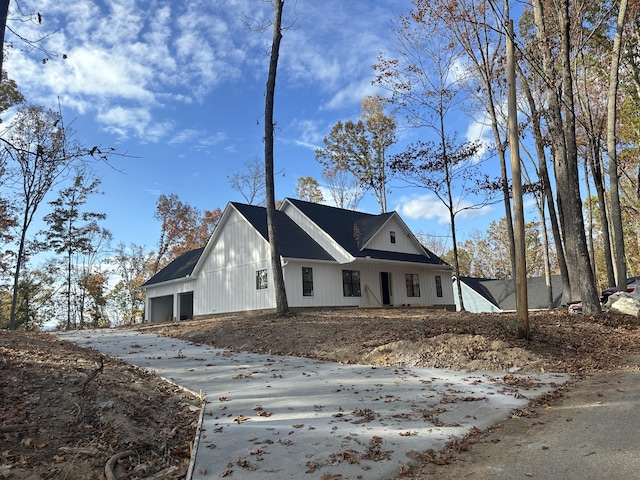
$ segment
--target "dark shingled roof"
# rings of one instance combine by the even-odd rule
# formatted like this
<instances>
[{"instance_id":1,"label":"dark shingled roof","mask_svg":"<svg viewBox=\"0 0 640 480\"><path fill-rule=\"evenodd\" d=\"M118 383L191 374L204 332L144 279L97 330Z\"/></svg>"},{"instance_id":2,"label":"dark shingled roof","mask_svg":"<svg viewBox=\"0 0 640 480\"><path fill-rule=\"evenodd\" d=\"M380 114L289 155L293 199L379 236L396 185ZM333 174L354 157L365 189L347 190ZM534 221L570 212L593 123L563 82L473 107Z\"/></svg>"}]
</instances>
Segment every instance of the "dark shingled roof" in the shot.
<instances>
[{"instance_id":1,"label":"dark shingled roof","mask_svg":"<svg viewBox=\"0 0 640 480\"><path fill-rule=\"evenodd\" d=\"M190 276L204 249L204 247L189 251L181 255L170 263L141 286L146 286L150 285L178 279Z\"/></svg>"},{"instance_id":2,"label":"dark shingled roof","mask_svg":"<svg viewBox=\"0 0 640 480\"><path fill-rule=\"evenodd\" d=\"M283 212L276 210L276 226L281 257L292 258L322 260L326 260L331 261L336 260L290 218ZM251 224L262 236L266 241L268 238L266 208L232 202L232 204Z\"/></svg>"},{"instance_id":3,"label":"dark shingled roof","mask_svg":"<svg viewBox=\"0 0 640 480\"><path fill-rule=\"evenodd\" d=\"M502 280L467 277L461 277L462 282L467 285L503 311L516 311L516 305L515 282L511 279ZM543 309L547 309L548 305L546 285L544 277L527 278L527 287L528 309L532 310ZM557 308L561 306L563 289L561 277L557 274L550 277L553 294L553 307Z\"/></svg>"},{"instance_id":4,"label":"dark shingled roof","mask_svg":"<svg viewBox=\"0 0 640 480\"><path fill-rule=\"evenodd\" d=\"M389 219L394 213L371 214L338 208L320 204L308 202L296 199L287 200L329 235L350 254L357 258L369 257L377 259L401 261L430 264L445 264L442 260L423 246L424 255L402 253L362 248L379 230Z\"/></svg>"},{"instance_id":5,"label":"dark shingled roof","mask_svg":"<svg viewBox=\"0 0 640 480\"><path fill-rule=\"evenodd\" d=\"M439 265L444 263L439 257L424 248L424 255L368 249L361 249L373 235L374 236L393 214L389 213L375 215L292 199L288 199L292 203L343 247L348 253L357 258L367 258ZM280 253L282 257L315 260L335 261L335 259L285 213L277 209L276 214L276 226L279 238ZM147 286L190 276L205 248L200 248L185 253L176 259L147 281L143 286ZM266 208L239 203L229 203L249 222L264 239L268 240Z\"/></svg>"}]
</instances>

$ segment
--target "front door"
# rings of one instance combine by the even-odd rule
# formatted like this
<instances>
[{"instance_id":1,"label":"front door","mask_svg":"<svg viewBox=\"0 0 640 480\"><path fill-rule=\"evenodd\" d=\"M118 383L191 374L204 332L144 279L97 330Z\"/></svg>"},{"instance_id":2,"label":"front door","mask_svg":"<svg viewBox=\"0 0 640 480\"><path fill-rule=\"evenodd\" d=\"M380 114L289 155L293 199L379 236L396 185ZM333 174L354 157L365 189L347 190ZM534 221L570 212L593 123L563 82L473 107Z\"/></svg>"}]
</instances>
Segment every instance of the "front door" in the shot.
<instances>
[{"instance_id":1,"label":"front door","mask_svg":"<svg viewBox=\"0 0 640 480\"><path fill-rule=\"evenodd\" d=\"M382 295L382 305L391 305L391 272L381 272L380 274Z\"/></svg>"}]
</instances>

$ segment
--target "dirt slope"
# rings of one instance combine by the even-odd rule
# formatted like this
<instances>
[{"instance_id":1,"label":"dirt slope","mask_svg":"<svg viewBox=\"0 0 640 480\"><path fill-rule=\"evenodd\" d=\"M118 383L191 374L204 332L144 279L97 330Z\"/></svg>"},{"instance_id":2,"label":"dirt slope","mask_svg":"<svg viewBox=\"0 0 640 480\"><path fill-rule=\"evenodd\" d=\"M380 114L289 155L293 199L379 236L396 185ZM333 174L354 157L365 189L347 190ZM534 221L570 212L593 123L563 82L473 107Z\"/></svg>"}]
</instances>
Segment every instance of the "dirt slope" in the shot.
<instances>
[{"instance_id":1,"label":"dirt slope","mask_svg":"<svg viewBox=\"0 0 640 480\"><path fill-rule=\"evenodd\" d=\"M142 370L63 341L52 335L0 331L0 479L88 478L103 479L111 469L118 479L149 478L183 478L187 470L198 416L198 399ZM634 317L608 314L598 319L561 312L531 313L532 337L530 341L518 340L513 334L516 316L504 314L474 314L414 309L342 309L333 311L309 312L282 318L271 315L233 316L208 320L176 323L152 328L156 332L230 349L304 356L348 363L530 372L549 371L573 373L577 378L591 373L617 370L631 355L640 353L640 321ZM404 473L408 477L419 478L433 474L429 469L438 463L450 463L475 440L471 438L453 442L447 455L425 455L422 467ZM517 414L524 416L538 414L535 405ZM477 432L477 439L486 434Z\"/></svg>"},{"instance_id":2,"label":"dirt slope","mask_svg":"<svg viewBox=\"0 0 640 480\"><path fill-rule=\"evenodd\" d=\"M192 322L176 323L157 329L158 333L230 349L310 357L346 363L463 369L516 370L524 372L548 371L578 373L612 368L626 356L636 351L640 343L640 320L629 316L608 314L596 319L563 311L530 313L531 341L515 339L516 316L512 314L476 314L404 308L400 309L348 309L301 313L283 318L271 315L235 316Z\"/></svg>"},{"instance_id":3,"label":"dirt slope","mask_svg":"<svg viewBox=\"0 0 640 480\"><path fill-rule=\"evenodd\" d=\"M187 471L200 408L197 398L143 370L64 341L52 335L0 331L0 479L107 479L105 467L118 478L184 478Z\"/></svg>"}]
</instances>

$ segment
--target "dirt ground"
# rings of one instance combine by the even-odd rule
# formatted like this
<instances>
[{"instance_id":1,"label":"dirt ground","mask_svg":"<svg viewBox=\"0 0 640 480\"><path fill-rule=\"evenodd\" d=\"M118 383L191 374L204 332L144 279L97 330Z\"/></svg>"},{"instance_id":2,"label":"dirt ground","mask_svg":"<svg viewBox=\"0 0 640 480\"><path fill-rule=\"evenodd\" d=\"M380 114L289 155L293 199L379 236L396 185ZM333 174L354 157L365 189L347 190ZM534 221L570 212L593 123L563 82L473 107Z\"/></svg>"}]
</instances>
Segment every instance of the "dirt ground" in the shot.
<instances>
[{"instance_id":1,"label":"dirt ground","mask_svg":"<svg viewBox=\"0 0 640 480\"><path fill-rule=\"evenodd\" d=\"M132 479L136 478L161 479L184 478L188 469L201 403L195 397L143 370L64 341L50 334L0 331L0 479Z\"/></svg>"},{"instance_id":2,"label":"dirt ground","mask_svg":"<svg viewBox=\"0 0 640 480\"><path fill-rule=\"evenodd\" d=\"M517 320L516 314L477 314L408 308L389 309L345 309L299 313L282 319L271 315L249 316L231 316L217 319L174 323L157 329L158 333L233 350L300 356L340 362L427 368L470 369L529 372L564 372L577 374L610 369L640 348L640 319L624 315L605 314L600 319L561 311L530 313L531 341L519 340L514 333Z\"/></svg>"},{"instance_id":3,"label":"dirt ground","mask_svg":"<svg viewBox=\"0 0 640 480\"><path fill-rule=\"evenodd\" d=\"M199 412L199 399L142 370L66 342L47 334L28 334L0 331L0 479L109 478L107 471L119 479L156 479L185 478ZM614 372L640 351L640 320L631 316L607 314L597 318L560 312L539 312L530 314L532 338L528 341L515 338L516 315L502 314L475 314L415 309L341 309L329 311L306 312L281 318L272 315L232 316L207 320L177 322L153 328L159 333L230 349L310 357L347 363L528 372L569 372L577 379L598 372ZM456 460L500 432L491 430L453 441L446 452L425 455L421 465L403 473L405 478L462 478ZM564 393L559 391L516 413L527 418L545 415L543 405ZM515 433L526 434L527 424L514 422Z\"/></svg>"}]
</instances>

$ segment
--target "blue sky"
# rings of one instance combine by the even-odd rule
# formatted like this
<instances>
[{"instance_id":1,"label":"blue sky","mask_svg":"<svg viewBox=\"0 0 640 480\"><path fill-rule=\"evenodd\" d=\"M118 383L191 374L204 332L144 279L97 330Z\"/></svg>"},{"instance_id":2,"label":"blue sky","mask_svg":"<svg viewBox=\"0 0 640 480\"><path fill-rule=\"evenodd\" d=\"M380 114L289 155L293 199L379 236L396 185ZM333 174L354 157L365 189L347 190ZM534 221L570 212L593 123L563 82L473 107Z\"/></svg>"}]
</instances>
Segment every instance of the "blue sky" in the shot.
<instances>
[{"instance_id":1,"label":"blue sky","mask_svg":"<svg viewBox=\"0 0 640 480\"><path fill-rule=\"evenodd\" d=\"M43 65L41 51L26 51L25 45L8 33L7 40L13 43L3 65L29 102L57 109L59 99L67 125L71 122L84 146L114 147L131 158L113 157L112 167L95 166L104 194L91 200L89 208L108 214L105 225L113 234L115 243L133 243L154 249L160 228L153 216L158 195L172 193L201 210L225 207L228 201L244 201L241 195L230 187L227 177L254 157L263 158L263 112L271 29L263 32L247 30L246 19L265 24L272 19L272 6L260 0L143 0L92 1L26 0L14 3L9 25L27 39L51 33L43 43L50 50L66 54L68 59L54 58ZM372 84L372 66L381 52L391 52L393 43L392 20L412 7L410 0L301 0L285 2L284 23L290 27L283 34L276 92L275 119L277 123L275 151L276 170L284 173L276 179L276 199L293 196L298 177L312 176L321 181L321 169L313 153L337 121L358 118L363 96L381 93ZM404 188L392 180L388 207L399 212L412 230L448 236L447 210L427 191ZM470 229L487 230L490 221L502 216L501 204L461 218L460 241ZM24 12L37 11L42 14L43 24L17 22L16 5ZM400 130L398 143L390 153L401 152L403 143L421 138L418 131ZM372 194L361 202L358 209L378 214L379 209ZM459 114L459 132L478 131L468 116Z\"/></svg>"}]
</instances>

